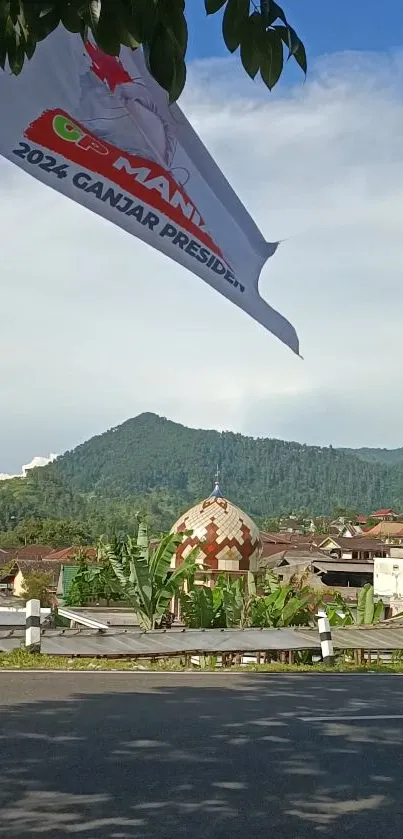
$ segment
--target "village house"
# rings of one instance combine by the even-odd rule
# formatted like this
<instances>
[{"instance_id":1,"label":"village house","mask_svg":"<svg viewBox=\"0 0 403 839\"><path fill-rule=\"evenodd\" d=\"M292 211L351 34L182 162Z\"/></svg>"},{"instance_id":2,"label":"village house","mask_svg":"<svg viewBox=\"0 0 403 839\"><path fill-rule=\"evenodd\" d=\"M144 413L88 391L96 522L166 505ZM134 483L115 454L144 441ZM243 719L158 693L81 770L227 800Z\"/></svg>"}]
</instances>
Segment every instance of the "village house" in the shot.
<instances>
[{"instance_id":1,"label":"village house","mask_svg":"<svg viewBox=\"0 0 403 839\"><path fill-rule=\"evenodd\" d=\"M356 591L365 584L373 582L373 559L354 560L349 557L343 560L313 546L309 549L299 548L294 546L267 557L261 557L259 564L259 573L264 573L268 570L272 570L284 582L289 582L294 578L304 576L304 580L307 585L320 586L338 590L346 599L355 599L350 589Z\"/></svg>"},{"instance_id":2,"label":"village house","mask_svg":"<svg viewBox=\"0 0 403 839\"><path fill-rule=\"evenodd\" d=\"M11 592L14 597L22 597L23 595L27 576L34 573L46 574L49 580L49 592L56 599L56 593L60 572L60 563L50 562L46 559L32 560L23 560L17 559L13 570L14 574L12 581L12 585Z\"/></svg>"},{"instance_id":3,"label":"village house","mask_svg":"<svg viewBox=\"0 0 403 839\"><path fill-rule=\"evenodd\" d=\"M260 538L262 546L261 560L267 560L271 557L277 555L281 552L291 548L302 548L309 549L315 547L316 541L314 535L304 535L291 532L276 532L260 531ZM274 565L276 564L274 560Z\"/></svg>"},{"instance_id":4,"label":"village house","mask_svg":"<svg viewBox=\"0 0 403 839\"><path fill-rule=\"evenodd\" d=\"M319 549L335 559L341 560L358 561L373 561L375 556L389 556L389 546L379 539L372 538L367 536L346 537L334 536L329 535L322 540L318 545Z\"/></svg>"},{"instance_id":5,"label":"village house","mask_svg":"<svg viewBox=\"0 0 403 839\"><path fill-rule=\"evenodd\" d=\"M374 520L381 522L387 522L396 521L402 515L390 508L386 509L381 509L370 514L369 519Z\"/></svg>"},{"instance_id":6,"label":"village house","mask_svg":"<svg viewBox=\"0 0 403 839\"><path fill-rule=\"evenodd\" d=\"M65 593L71 583L72 578L78 569L77 562L77 554L81 555L89 562L94 562L96 555L96 548L88 547L83 548L75 546L55 550L48 546L38 545L27 545L17 549L8 551L0 550L0 594L16 597L22 597L27 575L40 572L49 576L50 580L49 592L56 597L59 591Z\"/></svg>"},{"instance_id":7,"label":"village house","mask_svg":"<svg viewBox=\"0 0 403 839\"><path fill-rule=\"evenodd\" d=\"M318 546L321 552L329 557L322 564L322 579L325 584L331 586L351 587L359 588L368 583L373 583L373 569L375 557L389 557L389 546L382 541L364 536L358 537L343 537L327 536Z\"/></svg>"},{"instance_id":8,"label":"village house","mask_svg":"<svg viewBox=\"0 0 403 839\"><path fill-rule=\"evenodd\" d=\"M381 521L365 532L365 535L374 538L383 539L387 542L396 542L403 541L403 521Z\"/></svg>"}]
</instances>

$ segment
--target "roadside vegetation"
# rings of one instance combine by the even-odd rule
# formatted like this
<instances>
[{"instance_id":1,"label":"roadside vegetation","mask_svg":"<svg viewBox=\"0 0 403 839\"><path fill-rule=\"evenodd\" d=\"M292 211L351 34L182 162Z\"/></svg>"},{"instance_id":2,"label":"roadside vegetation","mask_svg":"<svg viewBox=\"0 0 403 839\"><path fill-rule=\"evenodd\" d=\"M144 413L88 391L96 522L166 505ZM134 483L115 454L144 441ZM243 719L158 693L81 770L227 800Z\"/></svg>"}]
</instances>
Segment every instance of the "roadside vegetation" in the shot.
<instances>
[{"instance_id":1,"label":"roadside vegetation","mask_svg":"<svg viewBox=\"0 0 403 839\"><path fill-rule=\"evenodd\" d=\"M265 664L232 665L231 667L217 668L217 663L214 657L207 657L202 666L194 664L189 659L179 658L152 660L128 658L118 659L54 656L42 654L32 654L23 648L7 653L0 653L0 670L11 670L82 671L91 672L95 671L136 672L212 672L218 673L222 672L263 673L327 673L331 674L350 673L403 673L403 660L394 657L390 663L365 663L358 665L354 663L341 660L337 661L334 667L328 667L320 663L312 664L287 664L276 662Z\"/></svg>"}]
</instances>

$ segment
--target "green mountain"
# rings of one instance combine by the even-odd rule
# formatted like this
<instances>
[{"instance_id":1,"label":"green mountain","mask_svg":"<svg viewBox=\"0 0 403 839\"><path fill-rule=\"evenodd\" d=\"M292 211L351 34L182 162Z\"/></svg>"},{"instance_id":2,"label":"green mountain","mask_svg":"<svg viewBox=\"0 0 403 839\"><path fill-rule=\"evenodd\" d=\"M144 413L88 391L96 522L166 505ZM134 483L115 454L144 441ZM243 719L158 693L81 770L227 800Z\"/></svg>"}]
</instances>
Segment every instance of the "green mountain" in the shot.
<instances>
[{"instance_id":1,"label":"green mountain","mask_svg":"<svg viewBox=\"0 0 403 839\"><path fill-rule=\"evenodd\" d=\"M403 462L403 448L392 449L380 448L360 448L358 449L341 449L343 452L355 455L361 459L373 463L383 463L389 465L393 465Z\"/></svg>"},{"instance_id":2,"label":"green mountain","mask_svg":"<svg viewBox=\"0 0 403 839\"><path fill-rule=\"evenodd\" d=\"M153 529L168 529L180 512L210 492L217 463L220 470L222 487L224 494L258 520L292 511L321 515L331 514L338 506L368 513L382 505L403 509L403 461L398 457L387 458L384 450L342 450L305 445L273 439L256 439L228 432L191 429L147 412L91 439L44 468L35 470L26 480L7 481L0 485L0 530L8 530L27 517L62 518L86 522L92 535L118 530L133 530L138 509L148 512Z\"/></svg>"}]
</instances>

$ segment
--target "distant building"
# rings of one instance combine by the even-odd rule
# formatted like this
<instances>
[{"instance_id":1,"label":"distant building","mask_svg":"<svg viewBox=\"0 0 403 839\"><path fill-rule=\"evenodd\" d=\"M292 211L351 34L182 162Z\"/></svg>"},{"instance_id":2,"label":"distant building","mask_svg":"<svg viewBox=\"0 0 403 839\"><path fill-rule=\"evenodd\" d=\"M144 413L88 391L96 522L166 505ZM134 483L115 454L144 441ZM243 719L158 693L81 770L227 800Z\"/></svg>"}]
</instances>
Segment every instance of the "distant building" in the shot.
<instances>
[{"instance_id":1,"label":"distant building","mask_svg":"<svg viewBox=\"0 0 403 839\"><path fill-rule=\"evenodd\" d=\"M322 579L325 584L331 586L343 587L350 586L359 588L368 583L373 583L374 563L376 557L385 557L389 556L390 547L381 541L367 536L343 537L328 536L320 543L319 548L322 553L327 554L329 558L320 566L323 572Z\"/></svg>"},{"instance_id":2,"label":"distant building","mask_svg":"<svg viewBox=\"0 0 403 839\"><path fill-rule=\"evenodd\" d=\"M365 532L365 535L370 537L383 538L388 541L390 540L397 541L403 540L403 521L381 521Z\"/></svg>"},{"instance_id":3,"label":"distant building","mask_svg":"<svg viewBox=\"0 0 403 839\"><path fill-rule=\"evenodd\" d=\"M389 555L389 546L382 541L367 536L345 537L337 537L328 535L318 545L319 549L336 559L342 559L358 561L367 560L373 561L375 556L383 557Z\"/></svg>"},{"instance_id":4,"label":"distant building","mask_svg":"<svg viewBox=\"0 0 403 839\"><path fill-rule=\"evenodd\" d=\"M388 605L392 616L403 611L403 546L390 546L390 556L385 558L376 558L374 561L374 594L382 599L384 603Z\"/></svg>"},{"instance_id":5,"label":"distant building","mask_svg":"<svg viewBox=\"0 0 403 839\"><path fill-rule=\"evenodd\" d=\"M369 519L385 522L386 520L387 522L398 520L401 514L400 514L390 508L386 509L381 509L370 514Z\"/></svg>"}]
</instances>

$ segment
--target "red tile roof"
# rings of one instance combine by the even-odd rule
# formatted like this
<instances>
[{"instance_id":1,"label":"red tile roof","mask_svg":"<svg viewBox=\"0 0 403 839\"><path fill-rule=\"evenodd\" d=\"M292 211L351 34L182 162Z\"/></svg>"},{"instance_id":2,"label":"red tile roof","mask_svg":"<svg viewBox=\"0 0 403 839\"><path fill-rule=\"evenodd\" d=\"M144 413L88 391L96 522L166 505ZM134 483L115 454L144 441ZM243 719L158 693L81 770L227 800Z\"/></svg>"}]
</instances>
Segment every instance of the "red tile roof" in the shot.
<instances>
[{"instance_id":1,"label":"red tile roof","mask_svg":"<svg viewBox=\"0 0 403 839\"><path fill-rule=\"evenodd\" d=\"M371 514L369 518L373 518L392 514L395 515L399 515L391 508L387 509L381 509L372 513Z\"/></svg>"},{"instance_id":2,"label":"red tile roof","mask_svg":"<svg viewBox=\"0 0 403 839\"><path fill-rule=\"evenodd\" d=\"M61 565L60 563L49 562L47 560L17 560L16 565L24 577L28 574L33 573L43 573L49 575L50 579L50 584L52 587L56 587L58 583Z\"/></svg>"},{"instance_id":3,"label":"red tile roof","mask_svg":"<svg viewBox=\"0 0 403 839\"><path fill-rule=\"evenodd\" d=\"M66 564L75 561L78 553L85 554L86 559L90 561L96 559L96 549L90 546L83 547L75 546L71 546L66 548L53 550L46 557L47 562L53 561Z\"/></svg>"},{"instance_id":4,"label":"red tile roof","mask_svg":"<svg viewBox=\"0 0 403 839\"><path fill-rule=\"evenodd\" d=\"M306 536L293 533L274 533L263 531L260 534L263 549L262 554L262 558L271 556L288 547L297 547L301 546L308 547L316 542L312 536Z\"/></svg>"},{"instance_id":5,"label":"red tile roof","mask_svg":"<svg viewBox=\"0 0 403 839\"><path fill-rule=\"evenodd\" d=\"M44 558L53 551L52 547L50 546L39 544L29 544L31 545L20 546L10 551L8 555L10 559L14 558L38 560Z\"/></svg>"}]
</instances>

